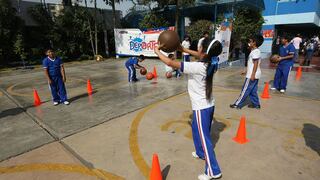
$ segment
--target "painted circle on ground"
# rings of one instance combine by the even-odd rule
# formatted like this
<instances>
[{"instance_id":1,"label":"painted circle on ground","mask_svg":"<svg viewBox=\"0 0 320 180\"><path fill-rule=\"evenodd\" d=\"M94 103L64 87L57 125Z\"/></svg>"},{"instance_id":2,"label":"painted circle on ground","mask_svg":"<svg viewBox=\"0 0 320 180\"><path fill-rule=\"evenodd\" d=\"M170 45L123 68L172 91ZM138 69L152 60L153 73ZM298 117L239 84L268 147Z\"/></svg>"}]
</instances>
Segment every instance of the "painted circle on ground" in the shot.
<instances>
[{"instance_id":1,"label":"painted circle on ground","mask_svg":"<svg viewBox=\"0 0 320 180\"><path fill-rule=\"evenodd\" d=\"M6 91L11 95L15 96L26 97L31 97L33 96L31 92L29 93L20 93L15 91L14 88L15 88L20 85L25 84L31 81L25 81L23 82L17 83L8 87ZM67 81L70 82L71 82L71 83L75 81L82 82L86 82L86 80L78 78L69 78L71 79Z\"/></svg>"},{"instance_id":2,"label":"painted circle on ground","mask_svg":"<svg viewBox=\"0 0 320 180\"><path fill-rule=\"evenodd\" d=\"M0 167L0 175L3 174L16 173L21 172L48 171L53 171L62 172L73 173L77 173L89 176L93 176L102 179L125 180L124 179L124 178L100 169L91 169L84 166L71 164L48 163L38 163L36 164L26 164L13 166L5 167Z\"/></svg>"},{"instance_id":3,"label":"painted circle on ground","mask_svg":"<svg viewBox=\"0 0 320 180\"><path fill-rule=\"evenodd\" d=\"M146 107L139 112L135 117L132 122L130 130L129 139L129 146L132 157L134 162L144 177L147 179L149 178L149 174L151 169L144 158L139 147L138 140L138 128L143 118L146 113L160 104L181 96L185 96L187 95L186 91L185 93L180 94L164 100L156 102ZM232 125L231 124L228 120L224 119L221 120L221 117L216 118L222 122L226 124L226 128L230 127Z\"/></svg>"}]
</instances>

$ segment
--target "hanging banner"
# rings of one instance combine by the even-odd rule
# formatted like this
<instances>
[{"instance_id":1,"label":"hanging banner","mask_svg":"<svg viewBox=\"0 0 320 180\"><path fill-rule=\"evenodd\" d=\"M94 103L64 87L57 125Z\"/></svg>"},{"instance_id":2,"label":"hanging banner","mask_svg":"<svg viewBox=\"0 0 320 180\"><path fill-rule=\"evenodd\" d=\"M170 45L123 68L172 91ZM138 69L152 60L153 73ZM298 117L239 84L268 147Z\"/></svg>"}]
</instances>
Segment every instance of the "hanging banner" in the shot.
<instances>
[{"instance_id":1,"label":"hanging banner","mask_svg":"<svg viewBox=\"0 0 320 180\"><path fill-rule=\"evenodd\" d=\"M157 56L154 52L155 47L159 46L158 45L158 38L161 32L165 30L174 30L174 28L170 27L168 28L164 28L152 29L144 31L142 31L139 29L114 29L115 37L116 56L137 56L143 54L144 56L153 57L157 57Z\"/></svg>"},{"instance_id":2,"label":"hanging banner","mask_svg":"<svg viewBox=\"0 0 320 180\"><path fill-rule=\"evenodd\" d=\"M262 30L263 34L264 39L265 38L269 38L272 39L274 36L274 30L270 29L271 30Z\"/></svg>"},{"instance_id":3,"label":"hanging banner","mask_svg":"<svg viewBox=\"0 0 320 180\"><path fill-rule=\"evenodd\" d=\"M230 43L232 27L232 23L222 23L218 28L216 32L215 33L215 39L219 40L222 44L223 47L221 55L219 57L219 64L224 62L228 61L229 53Z\"/></svg>"}]
</instances>

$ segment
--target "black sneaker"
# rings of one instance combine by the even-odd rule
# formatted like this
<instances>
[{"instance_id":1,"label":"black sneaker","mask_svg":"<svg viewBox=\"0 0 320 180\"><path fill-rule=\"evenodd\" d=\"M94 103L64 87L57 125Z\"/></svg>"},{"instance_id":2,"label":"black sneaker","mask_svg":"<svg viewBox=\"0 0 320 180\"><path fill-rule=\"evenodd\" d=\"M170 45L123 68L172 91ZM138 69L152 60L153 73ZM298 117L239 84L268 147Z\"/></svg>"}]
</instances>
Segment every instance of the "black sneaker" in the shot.
<instances>
[{"instance_id":1,"label":"black sneaker","mask_svg":"<svg viewBox=\"0 0 320 180\"><path fill-rule=\"evenodd\" d=\"M247 106L249 107L248 108L262 109L261 108L261 106L260 105L256 106L255 106L251 104Z\"/></svg>"},{"instance_id":2,"label":"black sneaker","mask_svg":"<svg viewBox=\"0 0 320 180\"><path fill-rule=\"evenodd\" d=\"M230 104L230 108L242 109L240 107L235 104Z\"/></svg>"}]
</instances>

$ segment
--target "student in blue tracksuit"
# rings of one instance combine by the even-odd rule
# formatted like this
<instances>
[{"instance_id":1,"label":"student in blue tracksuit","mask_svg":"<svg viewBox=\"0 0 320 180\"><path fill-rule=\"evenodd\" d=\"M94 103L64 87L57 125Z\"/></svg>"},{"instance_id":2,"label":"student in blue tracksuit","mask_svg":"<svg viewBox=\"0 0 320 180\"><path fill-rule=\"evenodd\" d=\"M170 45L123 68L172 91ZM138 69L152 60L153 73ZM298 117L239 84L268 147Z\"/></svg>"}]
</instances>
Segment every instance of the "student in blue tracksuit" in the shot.
<instances>
[{"instance_id":1,"label":"student in blue tracksuit","mask_svg":"<svg viewBox=\"0 0 320 180\"><path fill-rule=\"evenodd\" d=\"M47 57L43 59L43 66L45 73L46 77L47 77L52 96L53 100L53 104L56 106L60 103L64 103L65 105L69 105L69 103L67 100L67 95L65 87L66 77L64 68L62 60L59 57L55 56L54 51L50 49L46 51L46 53Z\"/></svg>"},{"instance_id":2,"label":"student in blue tracksuit","mask_svg":"<svg viewBox=\"0 0 320 180\"><path fill-rule=\"evenodd\" d=\"M293 44L289 43L289 39L287 36L283 36L285 37L282 37L281 42L283 46L280 47L279 54L280 56L279 61L274 78L274 80L273 87L270 89L274 90L278 90L282 93L285 93L287 85L289 74L294 63L293 59L295 54L295 46L294 48Z\"/></svg>"},{"instance_id":3,"label":"student in blue tracksuit","mask_svg":"<svg viewBox=\"0 0 320 180\"><path fill-rule=\"evenodd\" d=\"M172 60L160 52L161 46L156 48L155 47L155 52L159 57L159 59L167 65L175 69L180 69L183 73L188 74L188 91L191 101L193 113L192 132L196 152L192 152L193 157L205 160L205 167L204 174L200 174L198 177L199 180L203 180L218 179L222 177L221 171L215 156L214 149L211 136L210 135L211 126L215 107L214 104L214 99L212 96L212 81L214 73L217 69L219 57L222 51L222 44L217 40L212 41L205 39L202 43L202 51L200 52L195 51L184 48L180 45L178 51L185 52L197 57L201 57L200 62L178 62Z\"/></svg>"},{"instance_id":4,"label":"student in blue tracksuit","mask_svg":"<svg viewBox=\"0 0 320 180\"><path fill-rule=\"evenodd\" d=\"M259 35L256 35L249 39L249 43L248 44L251 51L248 58L246 77L242 90L239 97L238 98L235 102L235 103L230 105L231 108L234 108L241 109L244 105L245 100L249 97L251 102L252 103L248 105L249 108L253 108L260 109L260 104L258 94L257 92L258 88L258 83L261 76L261 71L260 67L261 59L261 53L259 49L263 42L264 41L263 36Z\"/></svg>"},{"instance_id":5,"label":"student in blue tracksuit","mask_svg":"<svg viewBox=\"0 0 320 180\"><path fill-rule=\"evenodd\" d=\"M139 80L136 77L136 69L140 69L145 67L139 65L138 63L144 61L145 58L144 55L140 55L139 57L131 57L126 61L125 65L128 71L128 81L131 82L135 82Z\"/></svg>"}]
</instances>

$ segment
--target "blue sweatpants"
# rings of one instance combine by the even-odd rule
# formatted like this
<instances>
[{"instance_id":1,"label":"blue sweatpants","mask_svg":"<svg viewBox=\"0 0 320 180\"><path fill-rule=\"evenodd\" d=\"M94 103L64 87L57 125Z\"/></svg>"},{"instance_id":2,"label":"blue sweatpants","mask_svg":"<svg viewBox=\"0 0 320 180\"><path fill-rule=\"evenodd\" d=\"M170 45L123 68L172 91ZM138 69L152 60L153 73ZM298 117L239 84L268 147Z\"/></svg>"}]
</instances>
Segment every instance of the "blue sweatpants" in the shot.
<instances>
[{"instance_id":1,"label":"blue sweatpants","mask_svg":"<svg viewBox=\"0 0 320 180\"><path fill-rule=\"evenodd\" d=\"M65 85L61 76L50 76L50 78L52 82L49 86L51 91L52 97L54 102L63 102L67 100L67 95Z\"/></svg>"},{"instance_id":2,"label":"blue sweatpants","mask_svg":"<svg viewBox=\"0 0 320 180\"><path fill-rule=\"evenodd\" d=\"M199 110L194 110L193 113L192 130L193 138L195 149L197 154L200 158L205 159L206 164L205 167L205 174L212 176L217 175L221 173L221 171L217 162L212 141L210 134L211 129L211 125L213 118L214 111L214 107L210 107L210 108Z\"/></svg>"},{"instance_id":3,"label":"blue sweatpants","mask_svg":"<svg viewBox=\"0 0 320 180\"><path fill-rule=\"evenodd\" d=\"M126 67L128 71L128 81L131 82L136 81L137 80L136 75L136 68L135 70L134 66L126 66Z\"/></svg>"},{"instance_id":4,"label":"blue sweatpants","mask_svg":"<svg viewBox=\"0 0 320 180\"><path fill-rule=\"evenodd\" d=\"M179 69L175 70L174 69L175 75L176 78L181 76L181 73Z\"/></svg>"},{"instance_id":5,"label":"blue sweatpants","mask_svg":"<svg viewBox=\"0 0 320 180\"><path fill-rule=\"evenodd\" d=\"M183 55L183 61L186 62L190 62L190 55Z\"/></svg>"},{"instance_id":6,"label":"blue sweatpants","mask_svg":"<svg viewBox=\"0 0 320 180\"><path fill-rule=\"evenodd\" d=\"M287 83L288 79L292 66L290 65L278 65L277 70L276 68L276 72L275 74L273 87L279 90L286 90Z\"/></svg>"},{"instance_id":7,"label":"blue sweatpants","mask_svg":"<svg viewBox=\"0 0 320 180\"><path fill-rule=\"evenodd\" d=\"M240 95L234 104L241 108L243 105L248 96L249 96L251 103L255 106L260 106L259 98L258 95L257 91L258 89L258 85L259 79L252 80L248 78L246 78L243 86Z\"/></svg>"}]
</instances>

